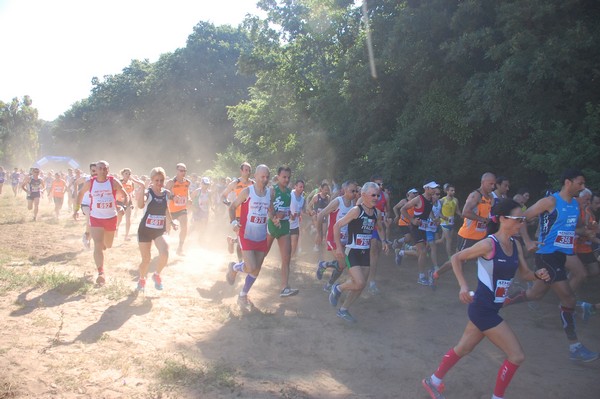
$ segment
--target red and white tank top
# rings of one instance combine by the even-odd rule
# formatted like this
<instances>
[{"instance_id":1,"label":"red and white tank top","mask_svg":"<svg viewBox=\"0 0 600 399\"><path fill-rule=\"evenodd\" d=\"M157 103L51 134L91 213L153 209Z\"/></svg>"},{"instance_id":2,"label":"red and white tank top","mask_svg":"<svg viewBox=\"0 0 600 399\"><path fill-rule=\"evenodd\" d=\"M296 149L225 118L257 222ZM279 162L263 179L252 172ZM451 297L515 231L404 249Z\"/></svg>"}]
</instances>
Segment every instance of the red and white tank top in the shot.
<instances>
[{"instance_id":1,"label":"red and white tank top","mask_svg":"<svg viewBox=\"0 0 600 399\"><path fill-rule=\"evenodd\" d=\"M108 219L117 216L115 191L112 184L113 178L109 176L105 182L97 182L95 177L90 180L90 195L91 199L90 208L90 216L100 219Z\"/></svg>"},{"instance_id":2,"label":"red and white tank top","mask_svg":"<svg viewBox=\"0 0 600 399\"><path fill-rule=\"evenodd\" d=\"M343 197L340 196L333 200L338 200L338 208L333 212L329 214L328 223L327 237L327 241L334 242L333 226L336 222L344 217L353 207L352 200L349 206L345 206ZM343 245L347 245L348 235L348 225L343 226L340 232L340 240Z\"/></svg>"},{"instance_id":3,"label":"red and white tank top","mask_svg":"<svg viewBox=\"0 0 600 399\"><path fill-rule=\"evenodd\" d=\"M267 236L267 226L268 212L271 197L269 188L265 188L265 195L261 196L257 195L254 184L247 187L249 191L248 198L241 205L240 221L241 225L240 230L240 236L247 240L258 242L266 240Z\"/></svg>"}]
</instances>

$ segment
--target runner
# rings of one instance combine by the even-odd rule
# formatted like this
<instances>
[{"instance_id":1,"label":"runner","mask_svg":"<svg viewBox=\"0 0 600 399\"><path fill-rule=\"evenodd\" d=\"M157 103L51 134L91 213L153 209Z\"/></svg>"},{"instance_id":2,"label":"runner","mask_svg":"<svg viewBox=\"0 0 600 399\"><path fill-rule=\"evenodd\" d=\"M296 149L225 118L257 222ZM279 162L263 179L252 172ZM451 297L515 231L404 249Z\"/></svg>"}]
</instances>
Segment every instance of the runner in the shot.
<instances>
[{"instance_id":1,"label":"runner","mask_svg":"<svg viewBox=\"0 0 600 399\"><path fill-rule=\"evenodd\" d=\"M247 273L244 285L238 297L238 303L243 310L251 311L254 307L248 296L249 291L259 275L264 259L268 250L267 237L267 219L274 217L272 207L270 190L267 186L270 173L269 168L265 165L259 165L255 172L255 182L242 190L230 206L229 211L231 223L235 233L239 233L239 242L242 252L243 261L238 263L231 262L228 266L228 270L225 278L230 285L234 284L237 273L243 272ZM238 222L236 215L236 209L241 206L240 219Z\"/></svg>"},{"instance_id":2,"label":"runner","mask_svg":"<svg viewBox=\"0 0 600 399\"><path fill-rule=\"evenodd\" d=\"M41 195L44 191L45 187L45 184L42 178L40 178L40 168L34 167L31 171L31 175L28 175L24 180L21 186L24 191L26 191L27 195L28 210L33 210L33 221L36 221L39 209L39 204Z\"/></svg>"},{"instance_id":3,"label":"runner","mask_svg":"<svg viewBox=\"0 0 600 399\"><path fill-rule=\"evenodd\" d=\"M13 171L10 176L11 182L11 186L15 197L16 197L18 193L20 180L20 176L19 169L15 167Z\"/></svg>"},{"instance_id":4,"label":"runner","mask_svg":"<svg viewBox=\"0 0 600 399\"><path fill-rule=\"evenodd\" d=\"M493 198L492 207L496 204L501 200L508 198L508 192L510 188L510 182L506 177L502 176L498 176L496 179L495 190L491 194Z\"/></svg>"},{"instance_id":5,"label":"runner","mask_svg":"<svg viewBox=\"0 0 600 399\"><path fill-rule=\"evenodd\" d=\"M313 252L318 252L321 250L323 234L324 234L323 230L319 231L318 232L319 225L323 229L323 225L321 220L321 224L318 223L317 215L329 204L330 198L330 188L328 183L324 182L319 186L319 191L310 199L308 207L310 216L311 216L316 235L315 244L313 248Z\"/></svg>"},{"instance_id":6,"label":"runner","mask_svg":"<svg viewBox=\"0 0 600 399\"><path fill-rule=\"evenodd\" d=\"M367 283L369 293L376 296L380 291L376 284L375 278L376 280L377 267L380 253L382 248L381 231L376 227L373 233L373 240L371 240L370 257L370 263L369 274ZM376 175L371 177L371 180L380 186L380 195L375 206L381 219L384 230L383 233L387 238L387 227L390 223L391 205L389 197L384 188L384 185L382 177ZM358 200L357 204L361 202Z\"/></svg>"},{"instance_id":7,"label":"runner","mask_svg":"<svg viewBox=\"0 0 600 399\"><path fill-rule=\"evenodd\" d=\"M290 226L291 248L291 258L294 259L297 253L300 253L299 247L300 239L300 224L302 220L302 214L306 212L304 191L305 185L304 180L297 180L291 193L290 214Z\"/></svg>"},{"instance_id":8,"label":"runner","mask_svg":"<svg viewBox=\"0 0 600 399\"><path fill-rule=\"evenodd\" d=\"M355 318L349 313L349 308L355 300L359 297L367 283L370 261L370 242L376 225L380 230L383 249L387 254L388 248L383 224L376 208L376 204L380 199L380 186L374 182L366 182L361 189L362 204L353 207L345 216L334 224L334 238L336 246L335 252L338 262L347 266L350 277L347 281L341 284L334 284L331 289L329 300L332 306L337 307L339 298L344 291L349 291L345 301L337 312L337 316L348 322L356 322ZM348 225L348 243L344 246L341 241L342 235L342 229Z\"/></svg>"},{"instance_id":9,"label":"runner","mask_svg":"<svg viewBox=\"0 0 600 399\"><path fill-rule=\"evenodd\" d=\"M225 190L220 195L222 202L228 206L229 206L241 192L245 188L255 183L250 177L251 169L251 165L247 162L243 162L240 166L241 173L240 177L229 182ZM228 252L233 254L235 246L239 263L242 261L242 250L239 246L238 238L236 237L227 236ZM241 208L236 208L236 217L239 222Z\"/></svg>"},{"instance_id":10,"label":"runner","mask_svg":"<svg viewBox=\"0 0 600 399\"><path fill-rule=\"evenodd\" d=\"M210 180L208 177L202 177L200 186L192 192L191 197L193 213L192 219L194 223L194 227L198 232L198 238L205 236L207 228L209 216L209 212L212 203L211 199Z\"/></svg>"},{"instance_id":11,"label":"runner","mask_svg":"<svg viewBox=\"0 0 600 399\"><path fill-rule=\"evenodd\" d=\"M84 234L82 236L82 242L85 249L90 249L91 238L89 217L90 215L90 204L91 198L88 191L88 193L84 194L80 206L82 213L84 216L86 225ZM75 202L84 185L87 181L96 176L96 163L89 164L90 176L81 176L81 170L77 169L75 172L76 179L73 183L73 189L76 194L74 200ZM74 218L78 219L78 212L75 203L74 206Z\"/></svg>"},{"instance_id":12,"label":"runner","mask_svg":"<svg viewBox=\"0 0 600 399\"><path fill-rule=\"evenodd\" d=\"M121 183L124 189L128 194L129 198L129 202L117 201L118 217L117 225L117 229L114 235L118 235L118 231L122 220L124 215L126 224L125 228L126 230L124 240L126 241L130 241L129 235L131 224L131 216L133 205L135 187L131 175L132 174L131 169L125 168L120 171L121 177Z\"/></svg>"},{"instance_id":13,"label":"runner","mask_svg":"<svg viewBox=\"0 0 600 399\"><path fill-rule=\"evenodd\" d=\"M94 242L94 260L98 273L96 282L99 286L105 284L104 265L104 251L112 247L117 221L116 196L119 195L128 200L128 195L124 190L120 182L109 175L109 162L101 160L95 164L97 175L85 183L79 192L75 203L76 213L85 196L89 193L90 201L89 211L90 229L91 236Z\"/></svg>"},{"instance_id":14,"label":"runner","mask_svg":"<svg viewBox=\"0 0 600 399\"><path fill-rule=\"evenodd\" d=\"M462 217L459 207L459 202L455 195L455 187L451 184L446 184L444 187L444 191L446 192L446 196L441 199L442 209L441 223L442 231L442 238L436 242L439 243L445 243L445 247L448 259L452 256L454 252L452 248L455 220L456 216Z\"/></svg>"},{"instance_id":15,"label":"runner","mask_svg":"<svg viewBox=\"0 0 600 399\"><path fill-rule=\"evenodd\" d=\"M56 219L59 219L59 214L61 209L62 209L65 193L67 190L67 184L65 180L61 177L60 173L56 172L54 176L54 180L52 181L49 194L53 199L55 206L55 215Z\"/></svg>"},{"instance_id":16,"label":"runner","mask_svg":"<svg viewBox=\"0 0 600 399\"><path fill-rule=\"evenodd\" d=\"M273 214L267 223L267 230L268 234L267 239L267 255L270 250L274 240L277 240L281 258L281 287L280 297L287 297L297 295L300 290L290 288L289 283L291 249L290 226L289 217L290 211L291 193L288 187L291 175L291 169L286 166L279 166L277 173L277 184L270 190L271 196L271 202L273 205Z\"/></svg>"},{"instance_id":17,"label":"runner","mask_svg":"<svg viewBox=\"0 0 600 399\"><path fill-rule=\"evenodd\" d=\"M357 190L357 183L353 181L347 181L342 184L342 195L333 199L317 216L317 221L327 218L328 222L327 235L326 241L328 253L331 253L333 258L328 261L319 261L317 265L316 278L321 280L326 269L331 267L333 270L329 280L324 287L324 291L330 292L333 285L342 274L344 269L345 264L341 264L335 259L336 243L334 236L334 225L346 215L355 205L355 194L361 190ZM346 225L340 229L340 242L344 247L344 251L348 238L348 226ZM317 231L323 230L319 226Z\"/></svg>"},{"instance_id":18,"label":"runner","mask_svg":"<svg viewBox=\"0 0 600 399\"><path fill-rule=\"evenodd\" d=\"M2 193L3 185L5 182L7 175L6 177L6 172L4 168L1 165L0 167L0 196Z\"/></svg>"},{"instance_id":19,"label":"runner","mask_svg":"<svg viewBox=\"0 0 600 399\"><path fill-rule=\"evenodd\" d=\"M498 221L490 223L489 230L490 235L486 238L452 256L452 266L460 287L459 300L468 305L468 314L469 320L462 336L457 345L448 351L444 356L436 371L429 377L422 380L422 385L433 399L443 399L442 393L445 387L442 381L447 372L464 356L468 354L486 337L495 345L505 353L506 357L498 372L492 399L503 399L505 391L519 366L524 360L524 353L514 332L498 313L505 299L508 286L517 271L524 280L550 281L550 277L546 269L542 268L533 273L528 267L524 259L522 247L511 237L519 231L525 219L518 203L512 200L505 200L496 205L493 212ZM478 284L475 293L470 291L463 273L463 263L467 260L476 258L478 263Z\"/></svg>"},{"instance_id":20,"label":"runner","mask_svg":"<svg viewBox=\"0 0 600 399\"><path fill-rule=\"evenodd\" d=\"M401 200L392 208L395 216L394 223L397 223L399 228L400 238L394 240L393 245L395 252L395 262L399 267L405 254L404 248L405 244L407 245L412 242L412 238L410 234L410 221L414 215L414 208L409 209L408 212L409 218L407 219L402 216L401 212L401 208L407 203L417 196L419 192L414 188L410 188L406 194L406 198Z\"/></svg>"},{"instance_id":21,"label":"runner","mask_svg":"<svg viewBox=\"0 0 600 399\"><path fill-rule=\"evenodd\" d=\"M567 256L573 254L573 248L576 234L585 234L585 227L583 221L579 219L578 202L574 199L585 187L585 178L581 170L569 169L564 172L561 180L563 184L560 191L539 200L524 213L528 219L539 217L540 232L538 241L543 244L536 250L535 261L536 269L547 268L551 278L549 284L535 281L531 288L517 292L506 301L505 306L526 301L540 300L551 288L560 299L560 316L569 344L570 360L587 362L596 360L599 355L583 346L578 340L575 327L574 314L576 303L575 296L568 282L566 266ZM531 241L526 228L521 228L521 235L530 249L536 248L536 243Z\"/></svg>"},{"instance_id":22,"label":"runner","mask_svg":"<svg viewBox=\"0 0 600 399\"><path fill-rule=\"evenodd\" d=\"M402 217L410 221L411 235L412 239L417 251L418 259L418 265L419 275L417 280L418 284L429 286L432 282L427 273L426 260L426 234L425 229L426 223L430 216L433 204L432 201L434 192L438 185L435 181L430 181L423 186L424 192L406 203L401 209ZM414 213L411 218L409 211L414 208Z\"/></svg>"},{"instance_id":23,"label":"runner","mask_svg":"<svg viewBox=\"0 0 600 399\"><path fill-rule=\"evenodd\" d=\"M166 188L171 193L172 197L169 203L169 210L173 219L178 221L180 226L179 239L179 244L176 253L180 256L184 256L183 247L187 234L188 221L187 208L189 201L190 203L189 193L190 180L186 178L187 168L185 164L180 163L176 165L177 175L166 183Z\"/></svg>"},{"instance_id":24,"label":"runner","mask_svg":"<svg viewBox=\"0 0 600 399\"><path fill-rule=\"evenodd\" d=\"M143 194L136 198L138 208L144 209L144 213L140 222L138 229L138 240L141 257L141 261L139 267L139 278L137 287L137 291L144 291L146 283L146 279L151 259L151 248L153 241L159 253L156 269L152 276L156 290L162 290L163 286L161 272L168 263L169 247L163 236L166 230L167 234L172 226L175 231L177 226L172 219L168 207L169 192L164 187L164 183L166 179L166 174L163 168L159 167L154 167L150 173L151 184L150 188L144 190ZM131 178L133 182L144 188L144 182Z\"/></svg>"},{"instance_id":25,"label":"runner","mask_svg":"<svg viewBox=\"0 0 600 399\"><path fill-rule=\"evenodd\" d=\"M462 227L458 230L457 251L460 251L469 247L485 237L487 229L487 224L489 221L493 198L491 194L495 186L496 178L493 173L487 172L482 175L480 187L472 192L467 199L463 208L462 215L464 220ZM440 275L449 270L452 266L450 261L448 261L432 274L433 279L438 279Z\"/></svg>"}]
</instances>

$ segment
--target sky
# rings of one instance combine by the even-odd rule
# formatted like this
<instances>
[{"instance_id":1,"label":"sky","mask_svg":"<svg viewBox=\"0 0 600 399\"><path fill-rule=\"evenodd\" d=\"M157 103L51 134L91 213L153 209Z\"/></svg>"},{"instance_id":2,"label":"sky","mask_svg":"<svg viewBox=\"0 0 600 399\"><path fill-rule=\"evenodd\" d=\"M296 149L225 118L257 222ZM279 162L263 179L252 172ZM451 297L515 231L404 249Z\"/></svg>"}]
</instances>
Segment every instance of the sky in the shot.
<instances>
[{"instance_id":1,"label":"sky","mask_svg":"<svg viewBox=\"0 0 600 399\"><path fill-rule=\"evenodd\" d=\"M0 35L2 42L0 49L0 100L7 102L13 98L28 95L32 98L34 107L38 109L40 119L51 121L68 110L73 103L89 96L92 78L119 73L135 59L156 61L162 53L168 53L185 46L187 38L199 21L208 21L216 25L228 24L235 26L243 20L246 14L259 14L255 0L17 0L0 0Z\"/></svg>"}]
</instances>

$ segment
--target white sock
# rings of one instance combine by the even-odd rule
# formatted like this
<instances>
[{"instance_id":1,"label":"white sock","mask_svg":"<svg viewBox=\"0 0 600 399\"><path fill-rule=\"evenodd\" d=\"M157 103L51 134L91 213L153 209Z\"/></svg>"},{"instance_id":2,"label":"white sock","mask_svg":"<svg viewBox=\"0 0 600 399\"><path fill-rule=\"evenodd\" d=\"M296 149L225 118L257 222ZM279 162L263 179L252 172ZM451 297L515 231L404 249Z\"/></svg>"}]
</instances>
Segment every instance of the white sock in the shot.
<instances>
[{"instance_id":1,"label":"white sock","mask_svg":"<svg viewBox=\"0 0 600 399\"><path fill-rule=\"evenodd\" d=\"M573 352L581 346L581 343L579 342L577 342L573 344L570 344L570 351Z\"/></svg>"},{"instance_id":2,"label":"white sock","mask_svg":"<svg viewBox=\"0 0 600 399\"><path fill-rule=\"evenodd\" d=\"M432 374L432 376L430 377L433 384L437 387L439 387L443 380L434 375L436 374Z\"/></svg>"}]
</instances>

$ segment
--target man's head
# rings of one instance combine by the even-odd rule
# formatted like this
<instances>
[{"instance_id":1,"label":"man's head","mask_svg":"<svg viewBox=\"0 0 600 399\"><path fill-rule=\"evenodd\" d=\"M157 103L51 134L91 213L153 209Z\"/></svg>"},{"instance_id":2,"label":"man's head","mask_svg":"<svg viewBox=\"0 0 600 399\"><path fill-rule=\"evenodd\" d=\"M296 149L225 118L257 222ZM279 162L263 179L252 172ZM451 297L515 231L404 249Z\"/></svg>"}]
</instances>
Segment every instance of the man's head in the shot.
<instances>
[{"instance_id":1,"label":"man's head","mask_svg":"<svg viewBox=\"0 0 600 399\"><path fill-rule=\"evenodd\" d=\"M357 193L358 191L359 193L357 182L353 181L347 181L342 184L342 188L344 193L344 198L351 200L355 198Z\"/></svg>"},{"instance_id":2,"label":"man's head","mask_svg":"<svg viewBox=\"0 0 600 399\"><path fill-rule=\"evenodd\" d=\"M580 170L576 169L568 169L564 171L561 179L562 183L562 189L566 191L569 196L574 197L578 195L585 187L585 176Z\"/></svg>"},{"instance_id":3,"label":"man's head","mask_svg":"<svg viewBox=\"0 0 600 399\"><path fill-rule=\"evenodd\" d=\"M244 162L240 165L241 175L243 178L247 178L250 176L251 170L251 166L248 162Z\"/></svg>"},{"instance_id":4,"label":"man's head","mask_svg":"<svg viewBox=\"0 0 600 399\"><path fill-rule=\"evenodd\" d=\"M579 194L577 198L578 203L580 208L585 208L591 203L592 195L592 191L587 188L584 188Z\"/></svg>"},{"instance_id":5,"label":"man's head","mask_svg":"<svg viewBox=\"0 0 600 399\"><path fill-rule=\"evenodd\" d=\"M510 188L510 183L508 179L506 177L502 176L498 176L496 179L496 189L497 193L501 196L506 196Z\"/></svg>"},{"instance_id":6,"label":"man's head","mask_svg":"<svg viewBox=\"0 0 600 399\"><path fill-rule=\"evenodd\" d=\"M296 194L302 194L304 191L305 186L305 182L303 180L299 179L300 180L296 180L294 187Z\"/></svg>"},{"instance_id":7,"label":"man's head","mask_svg":"<svg viewBox=\"0 0 600 399\"><path fill-rule=\"evenodd\" d=\"M177 177L180 178L184 178L187 172L187 168L185 164L183 163L179 163L176 165Z\"/></svg>"},{"instance_id":8,"label":"man's head","mask_svg":"<svg viewBox=\"0 0 600 399\"><path fill-rule=\"evenodd\" d=\"M109 172L109 164L107 161L101 160L97 162L96 163L95 165L97 177L102 178L102 179L107 177Z\"/></svg>"},{"instance_id":9,"label":"man's head","mask_svg":"<svg viewBox=\"0 0 600 399\"><path fill-rule=\"evenodd\" d=\"M254 175L256 184L263 188L267 186L269 179L270 175L270 171L268 167L266 165L262 164L258 166L257 167Z\"/></svg>"},{"instance_id":10,"label":"man's head","mask_svg":"<svg viewBox=\"0 0 600 399\"><path fill-rule=\"evenodd\" d=\"M363 204L369 208L373 208L377 203L379 199L380 193L380 187L378 183L372 182L366 182L361 188L361 195L363 202Z\"/></svg>"},{"instance_id":11,"label":"man's head","mask_svg":"<svg viewBox=\"0 0 600 399\"><path fill-rule=\"evenodd\" d=\"M426 198L431 198L434 193L435 193L435 189L439 187L439 186L436 182L432 180L428 180L423 186L424 192L424 196L428 197Z\"/></svg>"},{"instance_id":12,"label":"man's head","mask_svg":"<svg viewBox=\"0 0 600 399\"><path fill-rule=\"evenodd\" d=\"M277 184L281 187L288 187L291 176L291 170L292 169L287 166L281 166L278 168L277 175Z\"/></svg>"},{"instance_id":13,"label":"man's head","mask_svg":"<svg viewBox=\"0 0 600 399\"><path fill-rule=\"evenodd\" d=\"M496 181L496 177L493 173L489 172L487 172L482 175L481 180L481 184L480 189L483 194L488 195L495 189Z\"/></svg>"}]
</instances>

